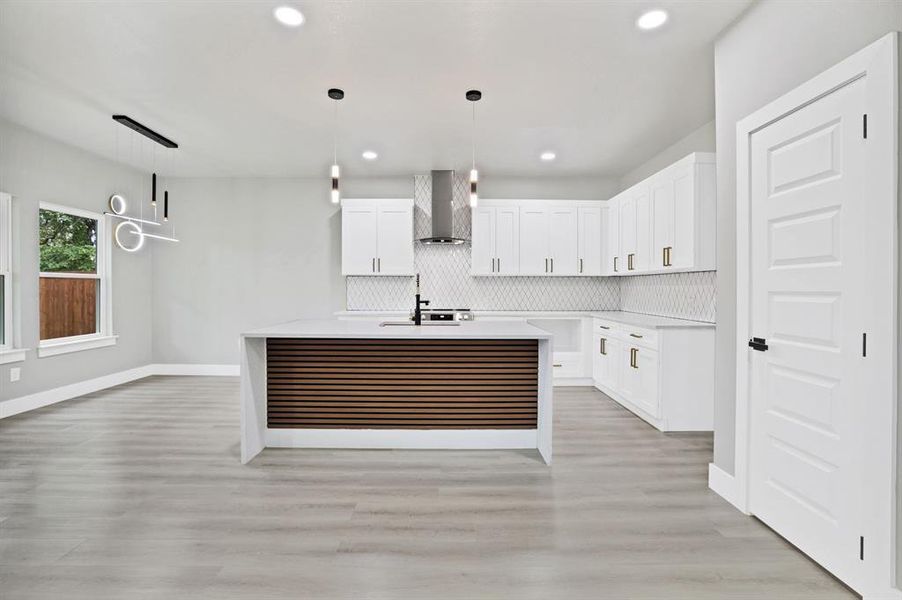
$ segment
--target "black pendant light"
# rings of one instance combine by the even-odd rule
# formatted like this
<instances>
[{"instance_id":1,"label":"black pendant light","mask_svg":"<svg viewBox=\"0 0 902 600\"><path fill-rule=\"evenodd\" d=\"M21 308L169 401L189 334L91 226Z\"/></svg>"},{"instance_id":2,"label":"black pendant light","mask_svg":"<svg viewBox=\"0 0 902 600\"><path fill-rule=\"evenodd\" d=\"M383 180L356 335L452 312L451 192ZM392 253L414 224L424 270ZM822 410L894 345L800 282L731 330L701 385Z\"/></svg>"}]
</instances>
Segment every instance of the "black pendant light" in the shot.
<instances>
[{"instance_id":1,"label":"black pendant light","mask_svg":"<svg viewBox=\"0 0 902 600\"><path fill-rule=\"evenodd\" d=\"M338 205L340 201L340 190L339 186L340 170L337 160L337 140L338 118L338 102L344 98L344 91L338 88L332 88L328 90L328 97L335 102L333 137L333 163L331 169L331 202Z\"/></svg>"},{"instance_id":2,"label":"black pendant light","mask_svg":"<svg viewBox=\"0 0 902 600\"><path fill-rule=\"evenodd\" d=\"M474 208L478 206L478 192L477 188L478 182L478 172L476 166L476 145L475 141L476 129L476 103L481 99L482 95L481 91L477 90L470 90L466 92L466 100L473 102L472 123L472 165L469 178L470 188L470 206Z\"/></svg>"}]
</instances>

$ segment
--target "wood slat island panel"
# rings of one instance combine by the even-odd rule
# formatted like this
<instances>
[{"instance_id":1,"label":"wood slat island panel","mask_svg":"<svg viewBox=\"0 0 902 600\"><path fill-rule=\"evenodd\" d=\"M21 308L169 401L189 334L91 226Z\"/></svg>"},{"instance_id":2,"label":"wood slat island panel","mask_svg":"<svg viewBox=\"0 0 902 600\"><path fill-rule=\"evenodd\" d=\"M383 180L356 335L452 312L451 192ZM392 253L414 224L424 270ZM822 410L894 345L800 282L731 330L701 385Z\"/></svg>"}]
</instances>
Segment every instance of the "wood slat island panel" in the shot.
<instances>
[{"instance_id":1,"label":"wood slat island panel","mask_svg":"<svg viewBox=\"0 0 902 600\"><path fill-rule=\"evenodd\" d=\"M527 339L355 339L267 338L266 344L267 400L267 423L269 428L426 429L535 429L537 424L538 388L538 341Z\"/></svg>"}]
</instances>

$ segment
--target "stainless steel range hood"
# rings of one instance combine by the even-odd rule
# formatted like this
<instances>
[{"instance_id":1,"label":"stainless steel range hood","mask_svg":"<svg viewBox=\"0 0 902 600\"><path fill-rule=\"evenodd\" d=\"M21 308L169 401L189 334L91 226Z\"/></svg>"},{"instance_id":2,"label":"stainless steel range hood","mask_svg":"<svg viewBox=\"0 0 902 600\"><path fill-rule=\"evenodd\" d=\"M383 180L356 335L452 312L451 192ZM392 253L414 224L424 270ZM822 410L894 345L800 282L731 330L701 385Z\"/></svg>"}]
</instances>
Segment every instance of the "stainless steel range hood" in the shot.
<instances>
[{"instance_id":1,"label":"stainless steel range hood","mask_svg":"<svg viewBox=\"0 0 902 600\"><path fill-rule=\"evenodd\" d=\"M431 173L432 179L431 218L431 236L418 240L424 244L439 245L453 245L464 244L467 240L453 237L453 178L454 172L449 170L433 170Z\"/></svg>"}]
</instances>

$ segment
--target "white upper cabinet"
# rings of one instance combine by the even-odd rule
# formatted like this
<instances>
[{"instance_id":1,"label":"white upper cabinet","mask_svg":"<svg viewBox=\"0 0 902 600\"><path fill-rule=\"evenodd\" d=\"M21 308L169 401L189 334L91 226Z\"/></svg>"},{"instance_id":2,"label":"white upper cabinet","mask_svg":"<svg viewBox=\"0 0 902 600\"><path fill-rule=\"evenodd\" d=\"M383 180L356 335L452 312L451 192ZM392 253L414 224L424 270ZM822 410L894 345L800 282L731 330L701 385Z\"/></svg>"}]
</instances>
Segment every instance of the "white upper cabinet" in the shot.
<instances>
[{"instance_id":1,"label":"white upper cabinet","mask_svg":"<svg viewBox=\"0 0 902 600\"><path fill-rule=\"evenodd\" d=\"M577 208L577 237L578 275L602 275L603 256L602 251L603 228L605 222L602 218L602 213L607 211L606 207L598 206L582 206Z\"/></svg>"},{"instance_id":2,"label":"white upper cabinet","mask_svg":"<svg viewBox=\"0 0 902 600\"><path fill-rule=\"evenodd\" d=\"M478 207L472 210L472 244L471 275L481 275L517 274L519 270L519 206L504 203L496 204L483 200Z\"/></svg>"},{"instance_id":3,"label":"white upper cabinet","mask_svg":"<svg viewBox=\"0 0 902 600\"><path fill-rule=\"evenodd\" d=\"M472 255L471 274L476 275L542 275L579 276L602 275L605 230L602 223L602 213L605 203L596 201L538 200L480 200L480 206L472 210Z\"/></svg>"},{"instance_id":4,"label":"white upper cabinet","mask_svg":"<svg viewBox=\"0 0 902 600\"><path fill-rule=\"evenodd\" d=\"M548 243L549 273L556 275L578 275L578 227L577 208L573 206L562 205L557 203L549 202L548 217Z\"/></svg>"},{"instance_id":5,"label":"white upper cabinet","mask_svg":"<svg viewBox=\"0 0 902 600\"><path fill-rule=\"evenodd\" d=\"M618 275L623 266L623 260L620 254L620 205L621 197L617 196L606 202L603 208L603 220L605 224L604 232L605 236L602 241L603 266L602 274L607 275Z\"/></svg>"},{"instance_id":6,"label":"white upper cabinet","mask_svg":"<svg viewBox=\"0 0 902 600\"><path fill-rule=\"evenodd\" d=\"M614 205L619 209L618 228L619 240L614 240L613 234L608 236L606 254L619 257L616 273L610 264L605 273L621 275L686 271L702 271L715 269L715 237L716 201L714 153L693 153L618 195L609 202L609 217L613 217Z\"/></svg>"},{"instance_id":7,"label":"white upper cabinet","mask_svg":"<svg viewBox=\"0 0 902 600\"><path fill-rule=\"evenodd\" d=\"M413 199L344 199L342 203L342 275L412 275L414 271Z\"/></svg>"},{"instance_id":8,"label":"white upper cabinet","mask_svg":"<svg viewBox=\"0 0 902 600\"><path fill-rule=\"evenodd\" d=\"M520 208L520 275L543 275L550 274L549 253L549 212L545 203L540 201L523 202Z\"/></svg>"}]
</instances>

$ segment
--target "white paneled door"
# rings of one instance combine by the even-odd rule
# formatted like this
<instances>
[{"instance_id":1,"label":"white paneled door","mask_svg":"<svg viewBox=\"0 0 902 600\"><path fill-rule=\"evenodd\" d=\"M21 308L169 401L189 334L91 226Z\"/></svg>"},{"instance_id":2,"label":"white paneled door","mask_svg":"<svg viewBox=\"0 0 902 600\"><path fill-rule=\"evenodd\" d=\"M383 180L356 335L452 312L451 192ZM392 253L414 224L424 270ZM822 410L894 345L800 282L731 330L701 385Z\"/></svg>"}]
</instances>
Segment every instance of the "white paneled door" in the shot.
<instances>
[{"instance_id":1,"label":"white paneled door","mask_svg":"<svg viewBox=\"0 0 902 600\"><path fill-rule=\"evenodd\" d=\"M762 340L750 343L750 410L749 507L752 513L846 582L856 582L861 563L862 508L860 504L861 474L867 467L864 415L870 400L863 356L866 304L870 284L864 264L884 258L866 255L866 212L863 123L865 82L861 79L848 84L751 134L750 145L750 333Z\"/></svg>"}]
</instances>

